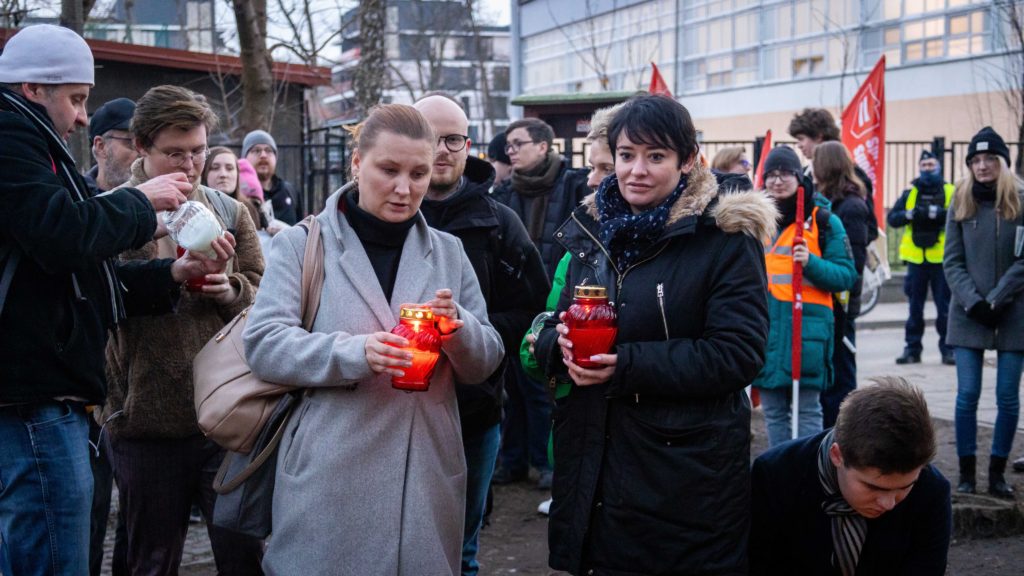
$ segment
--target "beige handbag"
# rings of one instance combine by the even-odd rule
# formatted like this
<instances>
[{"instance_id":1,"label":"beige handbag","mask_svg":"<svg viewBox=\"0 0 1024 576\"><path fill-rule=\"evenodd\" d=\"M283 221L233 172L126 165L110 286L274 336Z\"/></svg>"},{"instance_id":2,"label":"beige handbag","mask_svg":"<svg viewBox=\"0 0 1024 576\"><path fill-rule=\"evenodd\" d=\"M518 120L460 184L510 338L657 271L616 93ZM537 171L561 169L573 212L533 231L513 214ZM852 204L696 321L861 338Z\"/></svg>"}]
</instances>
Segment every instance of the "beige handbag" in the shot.
<instances>
[{"instance_id":1,"label":"beige handbag","mask_svg":"<svg viewBox=\"0 0 1024 576\"><path fill-rule=\"evenodd\" d=\"M228 450L244 454L250 451L282 396L296 387L263 381L253 374L246 360L242 336L251 305L236 316L200 350L193 362L194 401L200 429L207 437ZM317 313L324 279L323 258L319 223L313 215L298 224L308 230L302 266L301 295L301 312L304 329L310 330Z\"/></svg>"}]
</instances>

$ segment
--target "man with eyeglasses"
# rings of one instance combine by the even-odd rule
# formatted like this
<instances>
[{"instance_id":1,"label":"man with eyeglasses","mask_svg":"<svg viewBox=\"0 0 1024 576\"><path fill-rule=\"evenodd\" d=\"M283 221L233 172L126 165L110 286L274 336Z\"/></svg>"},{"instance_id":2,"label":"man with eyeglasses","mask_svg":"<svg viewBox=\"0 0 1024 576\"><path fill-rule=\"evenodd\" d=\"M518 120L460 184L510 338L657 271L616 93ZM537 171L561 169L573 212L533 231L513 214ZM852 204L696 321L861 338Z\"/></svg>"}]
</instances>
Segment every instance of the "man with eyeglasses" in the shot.
<instances>
[{"instance_id":1,"label":"man with eyeglasses","mask_svg":"<svg viewBox=\"0 0 1024 576\"><path fill-rule=\"evenodd\" d=\"M95 79L94 58L86 41L68 28L42 24L23 28L8 40L0 57L0 235L0 440L0 468L3 472L3 489L0 493L0 572L9 575L88 574L90 517L93 483L90 467L86 405L104 403L108 391L103 359L109 331L117 331L128 316L173 311L182 281L220 269L234 253L230 238L215 241L216 261L196 255L145 262L115 262L114 257L126 250L138 248L165 232L155 211L177 209L189 187L182 176L168 177L94 196L79 173L65 140L77 129L86 127L86 103Z\"/></svg>"},{"instance_id":2,"label":"man with eyeglasses","mask_svg":"<svg viewBox=\"0 0 1024 576\"><path fill-rule=\"evenodd\" d=\"M135 103L129 98L119 98L105 103L96 110L89 122L89 136L92 154L97 163L84 177L88 186L96 193L110 190L129 180L131 164L138 156L129 131L131 118L135 110Z\"/></svg>"},{"instance_id":3,"label":"man with eyeglasses","mask_svg":"<svg viewBox=\"0 0 1024 576\"><path fill-rule=\"evenodd\" d=\"M459 237L474 269L487 305L488 317L501 336L510 361L518 363L517 351L521 336L529 326L534 315L543 309L545 297L550 287L538 252L530 240L522 223L512 210L491 198L489 192L496 173L489 163L469 155L468 120L461 106L444 94L430 94L415 103L414 107L429 121L438 138L429 188L420 209L429 225ZM456 385L463 443L467 464L467 483L465 525L462 552L462 575L472 576L478 573L477 551L488 491L499 448L502 399L507 371L505 361L485 382L477 385Z\"/></svg>"},{"instance_id":4,"label":"man with eyeglasses","mask_svg":"<svg viewBox=\"0 0 1024 576\"><path fill-rule=\"evenodd\" d=\"M556 229L570 217L574 209L590 191L587 185L588 170L572 170L570 163L553 148L554 133L550 125L538 118L525 118L511 123L506 131L506 150L512 166L511 179L493 192L494 198L513 209L525 225L531 240L539 251L550 282L565 251L555 240ZM515 373L514 385L508 387L509 396L503 428L504 434L500 463L493 480L496 485L526 480L531 466L538 471L537 486L542 489L550 489L552 476L547 457L547 446L550 427L551 403L546 384L527 376L517 361L511 365ZM512 349L518 349L518 342Z\"/></svg>"},{"instance_id":5,"label":"man with eyeglasses","mask_svg":"<svg viewBox=\"0 0 1024 576\"><path fill-rule=\"evenodd\" d=\"M184 287L175 312L127 320L107 347L109 394L98 421L105 425L104 439L112 456L112 466L127 527L127 561L131 574L166 576L178 573L192 502L198 502L206 520L212 519L214 475L225 452L200 432L193 403L191 361L211 336L254 301L264 266L259 240L249 211L228 195L200 184L202 170L208 157L207 136L217 125L217 117L203 96L181 86L163 85L149 89L139 100L130 126L140 157L133 165L129 186L174 173L184 174L190 184L188 199L207 208L236 241L235 257L222 269ZM258 540L227 531L208 522L207 527L219 574L226 576L259 574L261 547ZM122 260L151 261L187 251L171 237L164 237L121 255Z\"/></svg>"},{"instance_id":6,"label":"man with eyeglasses","mask_svg":"<svg viewBox=\"0 0 1024 576\"><path fill-rule=\"evenodd\" d=\"M294 225L299 221L302 210L299 205L299 197L292 184L276 175L278 155L278 148L274 139L269 133L263 130L255 130L248 133L243 139L242 156L252 164L256 171L263 189L265 199L269 200L273 209L273 218L289 225ZM272 227L267 230L276 234L276 229Z\"/></svg>"}]
</instances>

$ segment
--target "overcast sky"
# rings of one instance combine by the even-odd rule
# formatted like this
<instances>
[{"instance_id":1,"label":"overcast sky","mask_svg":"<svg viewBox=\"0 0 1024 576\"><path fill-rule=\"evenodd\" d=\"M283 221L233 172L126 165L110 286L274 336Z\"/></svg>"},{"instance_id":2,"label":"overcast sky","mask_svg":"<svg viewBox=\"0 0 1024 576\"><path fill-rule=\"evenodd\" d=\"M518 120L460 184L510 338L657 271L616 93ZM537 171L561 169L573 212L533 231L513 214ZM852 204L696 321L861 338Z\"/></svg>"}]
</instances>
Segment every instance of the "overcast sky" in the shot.
<instances>
[{"instance_id":1,"label":"overcast sky","mask_svg":"<svg viewBox=\"0 0 1024 576\"><path fill-rule=\"evenodd\" d=\"M493 20L498 25L506 25L510 24L510 2L513 0L482 0L481 9L485 12L485 16Z\"/></svg>"}]
</instances>

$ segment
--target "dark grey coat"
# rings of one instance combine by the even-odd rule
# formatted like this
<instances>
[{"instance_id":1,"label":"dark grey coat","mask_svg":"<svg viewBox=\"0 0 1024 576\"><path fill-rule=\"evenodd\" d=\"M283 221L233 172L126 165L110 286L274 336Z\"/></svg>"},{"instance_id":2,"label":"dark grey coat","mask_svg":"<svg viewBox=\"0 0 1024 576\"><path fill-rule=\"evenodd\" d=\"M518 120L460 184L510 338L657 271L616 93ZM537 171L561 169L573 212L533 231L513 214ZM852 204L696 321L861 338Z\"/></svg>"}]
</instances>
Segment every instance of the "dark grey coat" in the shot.
<instances>
[{"instance_id":1,"label":"dark grey coat","mask_svg":"<svg viewBox=\"0 0 1024 576\"><path fill-rule=\"evenodd\" d=\"M947 218L945 251L943 264L945 274L953 296L950 301L947 344L969 348L1024 351L1024 297L1020 296L1024 288L1024 258L1014 256L1014 245L1017 228L1024 225L1024 213L1012 222L998 217L993 203L979 203L975 216L959 222L954 219L956 198L950 204ZM994 329L987 328L967 317L966 310L984 299L1001 312L1001 323ZM1024 207L1024 188L1019 193Z\"/></svg>"}]
</instances>

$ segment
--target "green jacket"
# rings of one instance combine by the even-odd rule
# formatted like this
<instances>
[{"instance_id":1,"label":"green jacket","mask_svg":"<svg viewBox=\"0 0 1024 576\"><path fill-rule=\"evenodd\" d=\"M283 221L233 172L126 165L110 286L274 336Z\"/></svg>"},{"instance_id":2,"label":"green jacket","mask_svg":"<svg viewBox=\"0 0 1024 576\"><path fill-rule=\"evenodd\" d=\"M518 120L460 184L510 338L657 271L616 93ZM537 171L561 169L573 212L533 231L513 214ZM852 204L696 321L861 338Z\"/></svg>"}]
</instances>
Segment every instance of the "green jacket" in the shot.
<instances>
[{"instance_id":1,"label":"green jacket","mask_svg":"<svg viewBox=\"0 0 1024 576\"><path fill-rule=\"evenodd\" d=\"M550 312L556 309L560 295L565 284L565 279L571 255L566 252L558 263L552 283L552 288L547 298L545 310ZM538 366L536 358L529 351L529 343L526 338L528 331L521 341L520 351L521 365L528 376L540 381L545 381L547 378L542 370ZM555 392L555 398L561 398L567 395L572 385L570 381L558 381Z\"/></svg>"},{"instance_id":2,"label":"green jacket","mask_svg":"<svg viewBox=\"0 0 1024 576\"><path fill-rule=\"evenodd\" d=\"M801 388L825 390L831 386L833 379L834 322L832 309L822 305L804 303L803 312L802 331ZM821 257L811 254L804 271L804 277L823 290L835 293L851 289L857 280L857 274L841 220L835 214L829 214L827 230L822 231ZM767 389L788 388L792 386L792 303L780 301L767 293L770 323L765 365L751 386ZM825 207L829 205L826 199L816 196L817 205Z\"/></svg>"}]
</instances>

